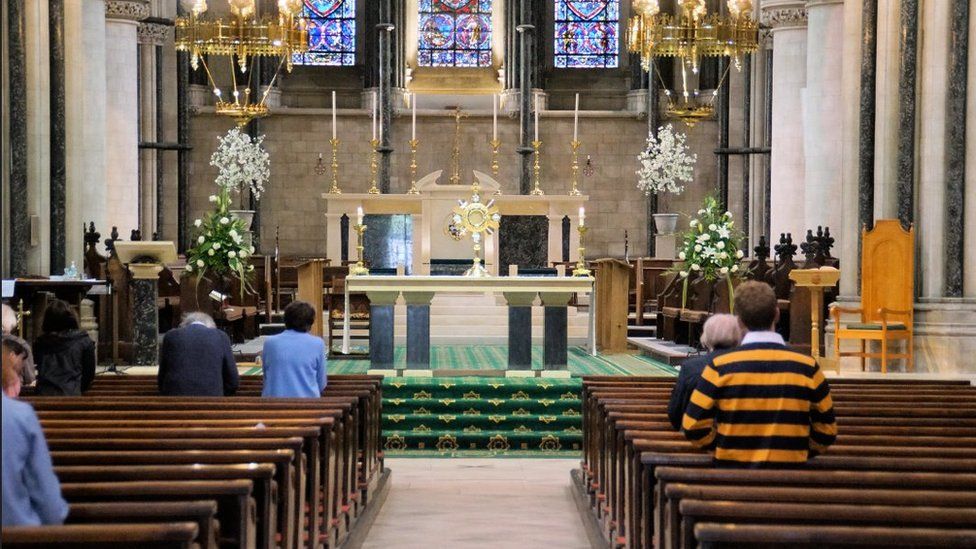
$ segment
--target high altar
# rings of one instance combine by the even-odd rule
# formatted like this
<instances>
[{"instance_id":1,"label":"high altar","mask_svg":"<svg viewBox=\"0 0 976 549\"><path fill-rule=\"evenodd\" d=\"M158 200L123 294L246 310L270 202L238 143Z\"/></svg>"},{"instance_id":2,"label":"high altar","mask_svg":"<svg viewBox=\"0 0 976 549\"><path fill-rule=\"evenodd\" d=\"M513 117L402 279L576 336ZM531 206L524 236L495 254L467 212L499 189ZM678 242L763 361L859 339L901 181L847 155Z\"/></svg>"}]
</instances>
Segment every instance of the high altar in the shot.
<instances>
[{"instance_id":1,"label":"high altar","mask_svg":"<svg viewBox=\"0 0 976 549\"><path fill-rule=\"evenodd\" d=\"M343 241L347 242L348 259L355 259L356 234L351 228L356 219L358 208L362 208L362 214L410 215L412 222L412 263L409 270L413 275L430 275L431 259L472 259L472 244L470 238L455 239L445 231L458 200L469 200L472 195L471 186L462 184L439 184L442 171L435 171L417 182L417 194L322 194L326 201L327 233L327 257L342 257ZM569 257L564 259L563 220L568 216L572 229L578 225L579 211L587 200L588 196L548 195L510 195L496 194L501 185L489 175L475 170L474 175L481 189L482 202L494 200L501 216L547 216L549 230L546 245L547 266L566 260L574 262L578 259L579 233L575 230L567 230L569 241ZM499 233L484 236L483 252L487 269L491 275L508 274L499 272ZM350 220L344 239L342 233L344 215Z\"/></svg>"}]
</instances>

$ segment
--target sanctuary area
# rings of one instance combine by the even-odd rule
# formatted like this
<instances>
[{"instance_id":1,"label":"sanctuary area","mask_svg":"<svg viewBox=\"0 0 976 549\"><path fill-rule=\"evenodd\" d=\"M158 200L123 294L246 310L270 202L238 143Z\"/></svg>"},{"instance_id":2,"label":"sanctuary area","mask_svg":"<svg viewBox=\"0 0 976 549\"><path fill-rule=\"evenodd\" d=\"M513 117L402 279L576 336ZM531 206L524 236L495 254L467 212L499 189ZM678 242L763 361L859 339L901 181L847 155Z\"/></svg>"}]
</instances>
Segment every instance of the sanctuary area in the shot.
<instances>
[{"instance_id":1,"label":"sanctuary area","mask_svg":"<svg viewBox=\"0 0 976 549\"><path fill-rule=\"evenodd\" d=\"M466 547L645 549L700 547L976 547L976 53L976 0L3 0L0 45L3 356L3 547L319 549Z\"/></svg>"}]
</instances>

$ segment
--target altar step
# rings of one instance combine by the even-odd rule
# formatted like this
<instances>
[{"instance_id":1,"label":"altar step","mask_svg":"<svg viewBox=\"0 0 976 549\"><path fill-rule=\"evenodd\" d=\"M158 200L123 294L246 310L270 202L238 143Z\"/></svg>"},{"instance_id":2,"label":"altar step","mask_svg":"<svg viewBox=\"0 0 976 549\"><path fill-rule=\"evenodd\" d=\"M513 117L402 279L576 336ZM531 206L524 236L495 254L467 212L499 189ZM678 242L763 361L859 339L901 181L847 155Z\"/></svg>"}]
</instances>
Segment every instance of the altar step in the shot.
<instances>
[{"instance_id":1,"label":"altar step","mask_svg":"<svg viewBox=\"0 0 976 549\"><path fill-rule=\"evenodd\" d=\"M644 355L673 366L678 365L689 357L699 354L699 350L693 347L686 345L651 337L628 337L627 341L629 345L634 346Z\"/></svg>"}]
</instances>

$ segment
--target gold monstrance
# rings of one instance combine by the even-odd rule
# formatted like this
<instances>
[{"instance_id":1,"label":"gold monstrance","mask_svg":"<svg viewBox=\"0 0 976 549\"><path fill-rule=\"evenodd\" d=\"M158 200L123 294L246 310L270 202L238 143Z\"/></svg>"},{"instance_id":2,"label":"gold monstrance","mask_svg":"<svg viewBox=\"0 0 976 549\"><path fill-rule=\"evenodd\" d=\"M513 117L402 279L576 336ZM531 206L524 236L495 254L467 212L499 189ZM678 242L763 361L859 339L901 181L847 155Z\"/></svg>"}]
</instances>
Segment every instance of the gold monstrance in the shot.
<instances>
[{"instance_id":1,"label":"gold monstrance","mask_svg":"<svg viewBox=\"0 0 976 549\"><path fill-rule=\"evenodd\" d=\"M474 258L472 267L465 272L465 276L478 277L486 277L490 275L482 263L481 254L482 247L481 243L485 234L490 235L499 228L499 222L501 217L493 198L487 203L481 203L480 187L477 182L472 185L472 196L470 201L460 200L454 209L453 222L460 230L461 235L470 232L473 243Z\"/></svg>"}]
</instances>

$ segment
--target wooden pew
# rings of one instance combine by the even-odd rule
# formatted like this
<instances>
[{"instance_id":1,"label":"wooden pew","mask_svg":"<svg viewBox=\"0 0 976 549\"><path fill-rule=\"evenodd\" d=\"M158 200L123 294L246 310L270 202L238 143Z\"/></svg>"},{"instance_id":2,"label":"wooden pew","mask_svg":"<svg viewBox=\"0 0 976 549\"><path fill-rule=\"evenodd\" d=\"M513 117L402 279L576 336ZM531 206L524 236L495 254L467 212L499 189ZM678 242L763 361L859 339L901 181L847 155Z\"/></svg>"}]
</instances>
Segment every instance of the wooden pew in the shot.
<instances>
[{"instance_id":1,"label":"wooden pew","mask_svg":"<svg viewBox=\"0 0 976 549\"><path fill-rule=\"evenodd\" d=\"M714 523L703 523L696 526L695 535L701 549L741 547L807 546L822 548L861 546L890 547L971 547L976 545L976 530L955 530L912 528L892 528L853 526L845 527L837 526L823 527L813 526L801 527L797 526L749 525Z\"/></svg>"},{"instance_id":2,"label":"wooden pew","mask_svg":"<svg viewBox=\"0 0 976 549\"><path fill-rule=\"evenodd\" d=\"M89 524L30 527L4 527L2 533L2 546L11 549L31 549L56 547L70 549L130 549L135 546L144 549L195 549L199 547L194 541L198 535L197 523L192 522L165 523Z\"/></svg>"},{"instance_id":3,"label":"wooden pew","mask_svg":"<svg viewBox=\"0 0 976 549\"><path fill-rule=\"evenodd\" d=\"M211 500L172 502L143 502L129 501L122 503L76 503L71 505L66 524L100 524L140 523L192 522L197 525L198 533L195 543L202 549L216 549L218 545L217 535L219 528L216 518L217 502Z\"/></svg>"}]
</instances>

